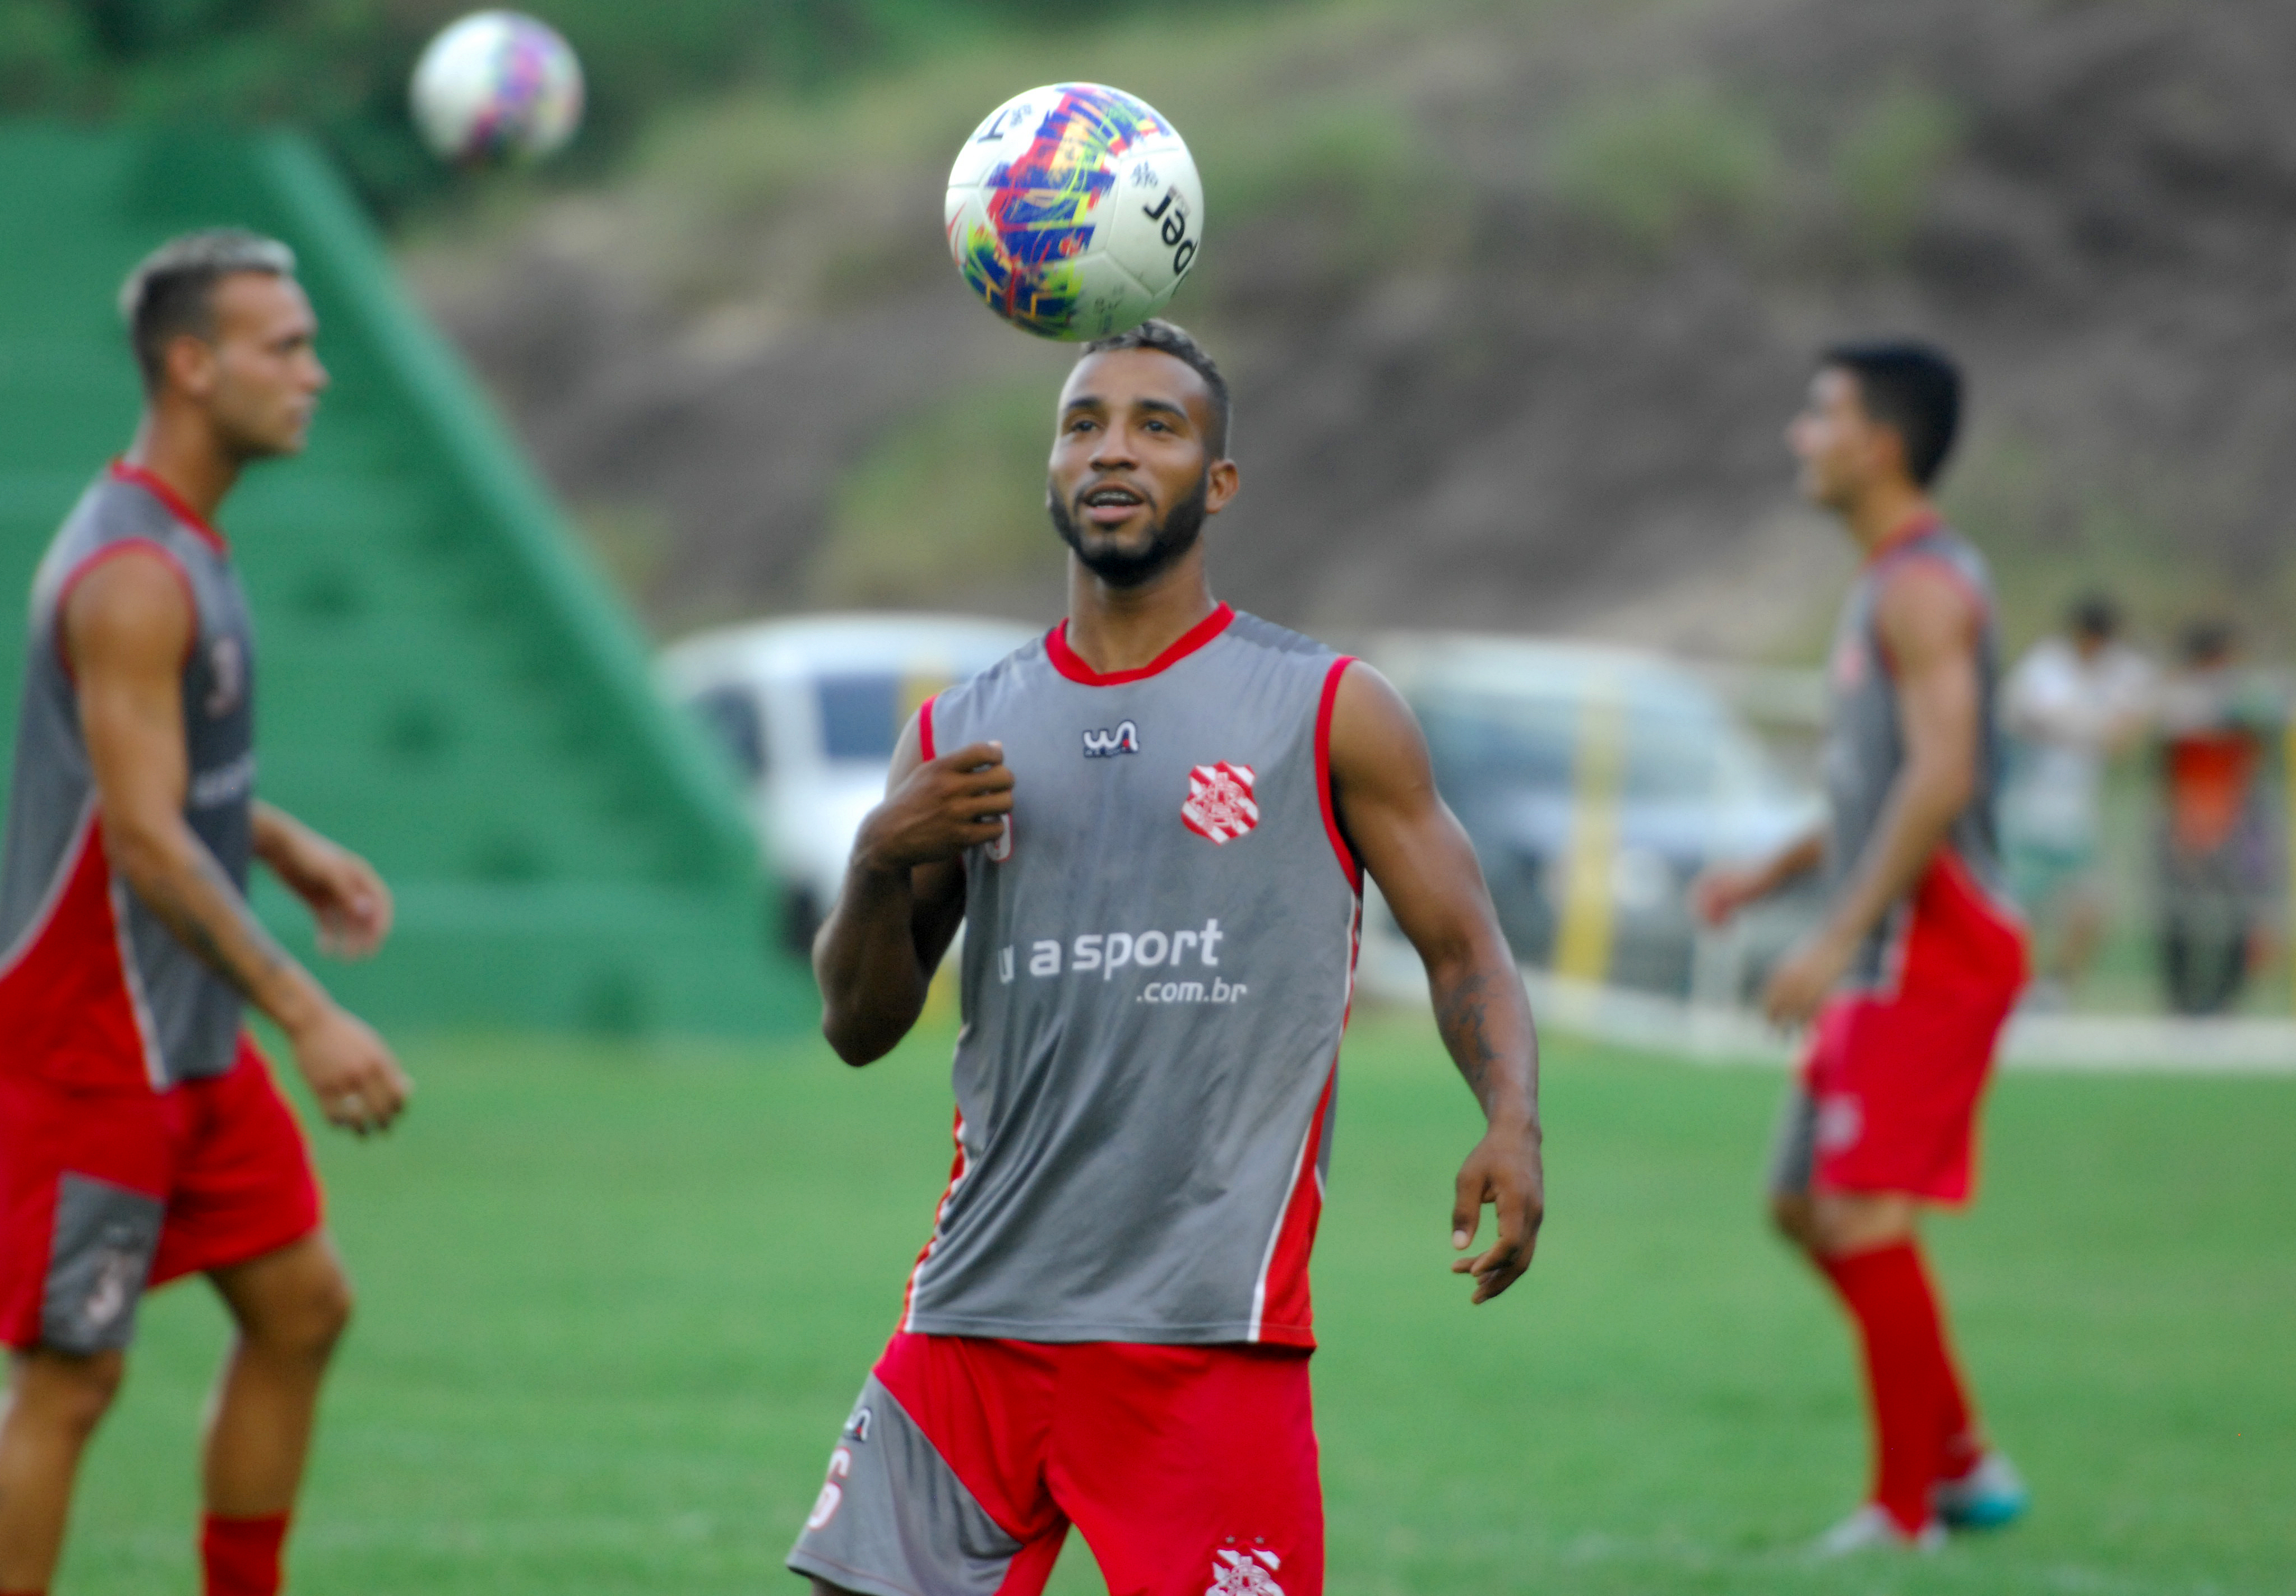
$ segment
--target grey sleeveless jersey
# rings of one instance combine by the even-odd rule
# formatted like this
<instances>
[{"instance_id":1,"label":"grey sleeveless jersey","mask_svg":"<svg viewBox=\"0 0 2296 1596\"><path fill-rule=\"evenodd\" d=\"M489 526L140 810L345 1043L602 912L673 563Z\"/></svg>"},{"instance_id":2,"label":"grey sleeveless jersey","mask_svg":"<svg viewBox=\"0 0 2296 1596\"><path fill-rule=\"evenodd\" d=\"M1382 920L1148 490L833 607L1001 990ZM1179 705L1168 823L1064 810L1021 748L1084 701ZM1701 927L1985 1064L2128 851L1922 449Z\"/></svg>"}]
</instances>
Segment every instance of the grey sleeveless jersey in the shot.
<instances>
[{"instance_id":1,"label":"grey sleeveless jersey","mask_svg":"<svg viewBox=\"0 0 2296 1596\"><path fill-rule=\"evenodd\" d=\"M154 1089L230 1068L242 1016L240 996L177 940L105 863L89 759L61 632L62 609L74 584L102 560L128 547L157 549L179 570L196 610L197 637L183 665L181 692L189 776L184 816L233 881L244 889L251 855L253 643L248 608L224 543L154 477L118 465L87 489L48 548L33 583L28 658L0 874L0 1003L16 1046L59 1056L32 1062L90 1081L144 1078Z\"/></svg>"},{"instance_id":2,"label":"grey sleeveless jersey","mask_svg":"<svg viewBox=\"0 0 2296 1596\"><path fill-rule=\"evenodd\" d=\"M2002 765L1996 716L1998 651L1992 586L1985 563L1975 549L1940 523L1932 520L1887 545L1866 564L1845 602L1836 632L1829 669L1831 700L1823 764L1831 811L1827 871L1837 887L1864 854L1906 756L1894 675L1876 624L1875 609L1883 584L1909 561L1939 563L1967 586L1984 610L1978 662L1980 698L1976 785L1969 802L1953 821L1945 840L1980 885L1997 899L2005 896L1994 822ZM1868 937L1849 972L1852 982L1870 985L1882 979L1906 904L1901 902Z\"/></svg>"},{"instance_id":3,"label":"grey sleeveless jersey","mask_svg":"<svg viewBox=\"0 0 2296 1596\"><path fill-rule=\"evenodd\" d=\"M903 1324L916 1331L1043 1340L1313 1345L1307 1273L1329 1153L1337 1052L1350 999L1361 878L1331 809L1327 743L1332 699L1347 662L1318 643L1224 606L1146 670L1097 676L1054 633L924 707L926 754L998 740L1016 782L1007 835L967 855L962 1030L955 1058L957 1157L952 1182L911 1283Z\"/></svg>"}]
</instances>

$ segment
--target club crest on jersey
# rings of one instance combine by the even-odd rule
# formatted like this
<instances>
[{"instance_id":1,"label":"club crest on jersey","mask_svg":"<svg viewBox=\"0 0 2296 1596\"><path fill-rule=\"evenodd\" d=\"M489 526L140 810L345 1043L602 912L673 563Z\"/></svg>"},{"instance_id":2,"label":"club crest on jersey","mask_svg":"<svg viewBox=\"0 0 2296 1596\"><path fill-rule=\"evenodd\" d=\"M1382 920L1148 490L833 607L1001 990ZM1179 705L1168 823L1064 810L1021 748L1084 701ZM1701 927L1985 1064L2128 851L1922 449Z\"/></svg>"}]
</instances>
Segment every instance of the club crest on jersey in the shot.
<instances>
[{"instance_id":1,"label":"club crest on jersey","mask_svg":"<svg viewBox=\"0 0 2296 1596\"><path fill-rule=\"evenodd\" d=\"M1186 829L1220 846L1251 831L1259 822L1259 810L1253 796L1254 773L1250 766L1222 761L1193 767L1189 775L1189 793L1180 810Z\"/></svg>"},{"instance_id":2,"label":"club crest on jersey","mask_svg":"<svg viewBox=\"0 0 2296 1596\"><path fill-rule=\"evenodd\" d=\"M1256 1547L1249 1552L1224 1548L1214 1553L1213 1581L1204 1596L1284 1596L1282 1588L1271 1576L1281 1565L1281 1559L1274 1552Z\"/></svg>"},{"instance_id":3,"label":"club crest on jersey","mask_svg":"<svg viewBox=\"0 0 2296 1596\"><path fill-rule=\"evenodd\" d=\"M1139 753L1140 749L1137 729L1135 721L1127 718L1112 729L1085 730L1082 734L1084 756L1088 758L1103 758Z\"/></svg>"}]
</instances>

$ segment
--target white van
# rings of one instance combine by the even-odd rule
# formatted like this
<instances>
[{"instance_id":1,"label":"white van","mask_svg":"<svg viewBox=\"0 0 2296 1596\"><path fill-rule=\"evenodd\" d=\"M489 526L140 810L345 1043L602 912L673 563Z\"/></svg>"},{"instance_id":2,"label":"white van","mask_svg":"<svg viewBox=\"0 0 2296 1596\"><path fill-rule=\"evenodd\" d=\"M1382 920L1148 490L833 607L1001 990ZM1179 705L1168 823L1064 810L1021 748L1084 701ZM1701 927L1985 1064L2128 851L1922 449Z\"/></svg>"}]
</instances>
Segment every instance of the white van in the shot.
<instances>
[{"instance_id":1,"label":"white van","mask_svg":"<svg viewBox=\"0 0 2296 1596\"><path fill-rule=\"evenodd\" d=\"M883 796L890 757L901 729L924 700L988 667L1037 634L1037 629L1005 621L954 616L875 613L832 615L748 624L697 634L668 648L658 661L657 680L665 695L698 715L744 777L767 867L783 889L785 935L802 949L836 898L858 823Z\"/></svg>"}]
</instances>

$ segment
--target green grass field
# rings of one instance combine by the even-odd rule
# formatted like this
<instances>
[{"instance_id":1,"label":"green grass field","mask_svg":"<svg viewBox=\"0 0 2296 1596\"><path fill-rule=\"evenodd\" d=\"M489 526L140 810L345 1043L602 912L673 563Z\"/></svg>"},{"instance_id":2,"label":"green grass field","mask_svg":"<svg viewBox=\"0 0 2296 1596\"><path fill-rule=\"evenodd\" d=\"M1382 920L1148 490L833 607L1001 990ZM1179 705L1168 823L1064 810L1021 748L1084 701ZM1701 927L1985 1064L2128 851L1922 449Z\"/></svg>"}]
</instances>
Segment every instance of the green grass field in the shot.
<instances>
[{"instance_id":1,"label":"green grass field","mask_svg":"<svg viewBox=\"0 0 2296 1596\"><path fill-rule=\"evenodd\" d=\"M2011 1076L1993 1102L1984 1202L1935 1233L1965 1354L1995 1428L2038 1488L2029 1524L1932 1559L1812 1567L1799 1546L1856 1499L1864 1449L1846 1335L1828 1303L1758 1227L1755 1199L1776 1076L1693 1069L1554 1042L1548 1051L1551 1217L1538 1266L1510 1297L1472 1313L1446 1265L1448 1179L1477 1123L1423 1020L1376 1017L1359 1026L1343 1071L1341 1126L1316 1277L1324 1348L1316 1360L1334 1592L1897 1592L2259 1593L2296 1588L2296 1082ZM382 1143L323 1142L337 1227L363 1287L362 1316L340 1364L292 1559L300 1596L575 1596L796 1590L779 1567L860 1377L883 1338L947 1166L945 1034L857 1076L816 1046L627 1048L509 1039L412 1049L422 1091L411 1120ZM152 1300L124 1401L93 1453L59 1596L191 1592L194 1428L224 1330L196 1284ZM1054 1587L1070 1596L1101 1588L1075 1542Z\"/></svg>"}]
</instances>

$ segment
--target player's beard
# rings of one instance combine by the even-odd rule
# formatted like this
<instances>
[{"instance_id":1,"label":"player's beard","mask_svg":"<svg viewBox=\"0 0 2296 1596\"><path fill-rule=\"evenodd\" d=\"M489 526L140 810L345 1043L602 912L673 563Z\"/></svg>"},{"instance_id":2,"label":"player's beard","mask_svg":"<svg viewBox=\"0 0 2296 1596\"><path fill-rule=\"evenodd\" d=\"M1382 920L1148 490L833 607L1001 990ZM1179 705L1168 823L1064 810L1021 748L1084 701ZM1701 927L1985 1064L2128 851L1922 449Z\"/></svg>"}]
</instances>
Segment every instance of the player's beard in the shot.
<instances>
[{"instance_id":1,"label":"player's beard","mask_svg":"<svg viewBox=\"0 0 2296 1596\"><path fill-rule=\"evenodd\" d=\"M1113 587L1127 589L1140 586L1153 579L1197 544L1207 516L1209 474L1208 467L1188 495L1151 525L1151 536L1146 546L1135 550L1105 547L1089 551L1084 546L1078 528L1067 505L1055 492L1047 492L1047 510L1056 531L1078 561L1099 579Z\"/></svg>"}]
</instances>

